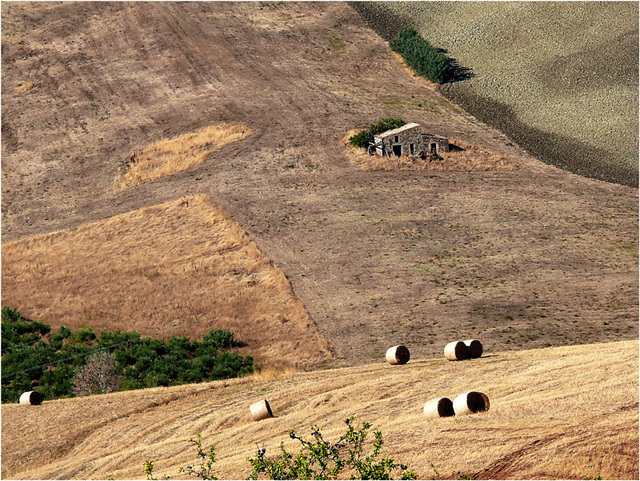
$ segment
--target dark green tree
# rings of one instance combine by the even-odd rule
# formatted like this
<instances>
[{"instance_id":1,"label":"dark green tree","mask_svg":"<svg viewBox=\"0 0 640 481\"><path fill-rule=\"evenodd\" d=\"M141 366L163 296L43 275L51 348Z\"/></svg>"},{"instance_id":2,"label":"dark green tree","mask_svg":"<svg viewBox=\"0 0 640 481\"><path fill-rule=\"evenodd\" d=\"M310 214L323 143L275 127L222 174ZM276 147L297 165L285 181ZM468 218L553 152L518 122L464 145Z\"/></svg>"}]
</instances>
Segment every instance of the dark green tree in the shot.
<instances>
[{"instance_id":1,"label":"dark green tree","mask_svg":"<svg viewBox=\"0 0 640 481\"><path fill-rule=\"evenodd\" d=\"M374 138L377 134L400 127L406 124L404 120L396 118L384 118L372 124L365 130L361 131L348 139L353 146L366 149L370 144L374 142Z\"/></svg>"}]
</instances>

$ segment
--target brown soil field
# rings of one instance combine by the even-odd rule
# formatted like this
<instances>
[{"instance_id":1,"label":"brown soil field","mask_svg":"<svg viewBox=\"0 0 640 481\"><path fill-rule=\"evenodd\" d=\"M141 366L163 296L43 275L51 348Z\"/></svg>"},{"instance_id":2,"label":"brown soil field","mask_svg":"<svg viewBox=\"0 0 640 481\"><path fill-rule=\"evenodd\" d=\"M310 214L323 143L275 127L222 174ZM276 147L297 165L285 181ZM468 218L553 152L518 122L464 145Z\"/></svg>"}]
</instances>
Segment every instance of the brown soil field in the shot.
<instances>
[{"instance_id":1,"label":"brown soil field","mask_svg":"<svg viewBox=\"0 0 640 481\"><path fill-rule=\"evenodd\" d=\"M286 435L291 428L308 440L312 425L321 426L325 439L334 442L344 431L344 419L354 416L357 428L364 420L383 433L385 453L413 469L421 479L593 479L638 479L638 341L503 352L486 351L481 358L452 363L441 356L430 358L414 357L404 366L390 366L380 357L375 363L354 367L283 375L266 379L258 376L201 384L151 389L45 402L40 406L2 405L2 479L144 479L144 460L153 460L158 478L187 479L178 469L197 463L195 448L187 440L201 433L205 449L215 443L217 459L213 472L221 479L246 479L251 470L247 459L256 455L257 447L266 447L268 456L278 454L281 440L289 451L297 452L300 446ZM489 396L490 411L468 416L428 419L422 413L425 402L438 397L453 397L474 389ZM276 417L255 422L250 419L249 405L267 398ZM370 452L371 432L366 452Z\"/></svg>"},{"instance_id":2,"label":"brown soil field","mask_svg":"<svg viewBox=\"0 0 640 481\"><path fill-rule=\"evenodd\" d=\"M34 236L72 229L201 193L238 223L258 249L282 271L333 354L332 366L362 364L378 358L390 344L410 343L417 356L437 355L442 344L459 338L479 338L493 350L513 350L638 338L638 190L578 176L538 161L497 131L475 119L405 69L379 36L345 3L253 3L210 2L176 3L40 3L2 2L2 242L28 241ZM480 171L362 170L348 160L341 140L348 130L363 128L385 116L420 122L425 132L445 135L505 159L517 169ZM212 152L197 166L124 190L116 183L122 163L147 146L224 123L246 125L253 134ZM3 277L2 303L39 318L45 313L50 293L44 288L22 301L9 294ZM189 313L180 308L185 299L175 298L176 309L168 313L178 334L191 334ZM141 328L150 314L145 308L115 315L116 307L106 310L118 322L132 322ZM3 262L3 270L35 277L29 265ZM92 324L96 313L72 312L74 324Z\"/></svg>"},{"instance_id":3,"label":"brown soil field","mask_svg":"<svg viewBox=\"0 0 640 481\"><path fill-rule=\"evenodd\" d=\"M22 308L25 317L45 322L56 329L63 325L74 329L87 324L98 332L105 330L135 331L147 336L167 338L186 334L193 338L200 337L213 329L227 329L248 346L240 352L253 355L259 364L288 364L301 367L316 366L332 357L327 344L320 336L300 301L296 298L286 277L257 248L242 228L202 195L192 195L160 205L147 207L74 229L31 237L27 240L4 243L2 250L2 294Z\"/></svg>"}]
</instances>

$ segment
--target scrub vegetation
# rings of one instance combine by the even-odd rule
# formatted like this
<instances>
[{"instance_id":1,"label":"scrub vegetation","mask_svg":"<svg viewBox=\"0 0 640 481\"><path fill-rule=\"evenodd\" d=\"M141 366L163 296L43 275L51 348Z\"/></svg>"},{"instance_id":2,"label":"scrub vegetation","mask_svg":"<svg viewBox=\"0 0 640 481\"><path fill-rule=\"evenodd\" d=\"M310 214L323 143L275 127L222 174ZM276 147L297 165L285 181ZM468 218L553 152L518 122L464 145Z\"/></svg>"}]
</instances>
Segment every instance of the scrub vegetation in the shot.
<instances>
[{"instance_id":1,"label":"scrub vegetation","mask_svg":"<svg viewBox=\"0 0 640 481\"><path fill-rule=\"evenodd\" d=\"M48 400L79 395L102 394L107 392L194 383L241 376L253 372L254 367L252 356L241 356L229 350L241 345L230 332L223 330L212 330L203 336L202 340L191 340L184 336L174 336L167 340L144 338L137 332L104 331L98 337L89 326L73 331L63 326L55 333L50 326L43 323L26 319L15 309L3 307L2 315L2 403L17 401L23 391L37 390Z\"/></svg>"}]
</instances>

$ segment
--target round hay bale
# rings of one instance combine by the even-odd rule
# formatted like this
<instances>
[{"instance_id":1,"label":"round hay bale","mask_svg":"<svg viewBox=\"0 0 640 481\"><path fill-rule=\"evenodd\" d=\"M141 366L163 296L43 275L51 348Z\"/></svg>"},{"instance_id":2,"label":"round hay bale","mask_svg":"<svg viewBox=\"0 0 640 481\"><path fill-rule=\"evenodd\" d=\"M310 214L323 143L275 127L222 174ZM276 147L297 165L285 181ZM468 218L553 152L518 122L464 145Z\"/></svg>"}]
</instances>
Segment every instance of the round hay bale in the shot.
<instances>
[{"instance_id":1,"label":"round hay bale","mask_svg":"<svg viewBox=\"0 0 640 481\"><path fill-rule=\"evenodd\" d=\"M431 400L426 403L423 410L425 416L429 418L449 417L455 414L452 401L446 397L442 397Z\"/></svg>"},{"instance_id":2,"label":"round hay bale","mask_svg":"<svg viewBox=\"0 0 640 481\"><path fill-rule=\"evenodd\" d=\"M474 339L472 340L468 340L464 341L464 342L468 349L470 358L481 358L483 351L483 347L480 341Z\"/></svg>"},{"instance_id":3,"label":"round hay bale","mask_svg":"<svg viewBox=\"0 0 640 481\"><path fill-rule=\"evenodd\" d=\"M253 420L256 421L273 417L273 414L270 405L266 399L255 403L250 406L250 409Z\"/></svg>"},{"instance_id":4,"label":"round hay bale","mask_svg":"<svg viewBox=\"0 0 640 481\"><path fill-rule=\"evenodd\" d=\"M389 364L396 365L400 365L405 364L409 361L410 357L409 351L406 347L402 345L398 345L390 348L386 351L386 359Z\"/></svg>"},{"instance_id":5,"label":"round hay bale","mask_svg":"<svg viewBox=\"0 0 640 481\"><path fill-rule=\"evenodd\" d=\"M41 393L34 391L29 391L24 393L20 396L19 401L19 405L41 405L45 397Z\"/></svg>"},{"instance_id":6,"label":"round hay bale","mask_svg":"<svg viewBox=\"0 0 640 481\"><path fill-rule=\"evenodd\" d=\"M456 341L449 343L445 346L444 353L445 357L449 360L463 360L468 359L469 355L469 350L464 342L460 341Z\"/></svg>"},{"instance_id":7,"label":"round hay bale","mask_svg":"<svg viewBox=\"0 0 640 481\"><path fill-rule=\"evenodd\" d=\"M460 416L472 414L480 412L488 411L490 406L489 403L489 398L483 393L472 391L460 395L455 398L453 402L453 408L456 416Z\"/></svg>"}]
</instances>

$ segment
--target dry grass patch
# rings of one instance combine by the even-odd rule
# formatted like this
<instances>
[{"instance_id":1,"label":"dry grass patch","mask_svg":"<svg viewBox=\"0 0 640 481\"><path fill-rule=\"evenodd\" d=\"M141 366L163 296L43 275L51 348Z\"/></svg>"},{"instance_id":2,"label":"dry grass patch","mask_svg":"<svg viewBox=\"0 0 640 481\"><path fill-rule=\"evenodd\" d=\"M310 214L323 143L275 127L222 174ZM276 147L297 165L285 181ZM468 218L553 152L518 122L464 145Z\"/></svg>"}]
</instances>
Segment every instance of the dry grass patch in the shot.
<instances>
[{"instance_id":1,"label":"dry grass patch","mask_svg":"<svg viewBox=\"0 0 640 481\"><path fill-rule=\"evenodd\" d=\"M33 90L36 86L37 85L30 81L25 81L27 82L22 82L19 86L15 88L15 91L19 93L27 92Z\"/></svg>"},{"instance_id":2,"label":"dry grass patch","mask_svg":"<svg viewBox=\"0 0 640 481\"><path fill-rule=\"evenodd\" d=\"M435 477L432 464L445 479L458 472L476 479L579 479L601 477L605 479L638 479L638 341L509 352L491 352L490 345L484 357L464 362L449 362L443 358L413 359L404 366L389 366L382 357L373 365L293 374L272 379L255 377L45 402L41 406L28 408L14 404L2 406L2 457L4 478L69 479L142 479L145 459L154 460L157 476L176 475L179 468L195 462L195 450L187 440L200 432L205 446L215 443L218 460L213 470L220 479L245 479L251 470L246 458L255 455L257 447L267 447L267 455L277 455L282 440L286 449L298 451L300 445L286 435L290 428L307 438L312 424L321 426L326 440L335 441L344 431L343 420L353 415L358 426L364 420L383 432L385 453L415 470L421 480ZM425 402L439 396L453 397L473 389L488 395L492 407L486 412L463 417L427 419L422 412ZM251 421L249 405L266 397L276 417L258 422Z\"/></svg>"},{"instance_id":3,"label":"dry grass patch","mask_svg":"<svg viewBox=\"0 0 640 481\"><path fill-rule=\"evenodd\" d=\"M350 162L365 171L386 170L472 171L514 170L518 168L516 164L502 155L487 151L466 142L456 139L450 139L450 143L464 150L441 153L442 160L431 161L427 159L405 157L383 157L379 155L368 155L363 149L352 146L347 139L359 132L356 128L346 133L341 139L345 150L345 155Z\"/></svg>"},{"instance_id":4,"label":"dry grass patch","mask_svg":"<svg viewBox=\"0 0 640 481\"><path fill-rule=\"evenodd\" d=\"M97 331L119 329L156 337L186 335L191 338L200 337L211 329L228 329L249 345L240 352L255 355L259 362L271 364L314 365L329 359L331 353L283 273L262 254L243 229L203 195L194 195L170 202L137 210L74 229L40 236L2 245L2 305L16 306L25 317L51 324L56 329L62 325L74 328L87 324Z\"/></svg>"},{"instance_id":5,"label":"dry grass patch","mask_svg":"<svg viewBox=\"0 0 640 481\"><path fill-rule=\"evenodd\" d=\"M123 189L157 179L192 167L201 164L209 154L228 144L243 139L252 132L247 126L222 124L209 126L196 132L184 134L171 139L165 139L133 153L123 164L117 181Z\"/></svg>"}]
</instances>

